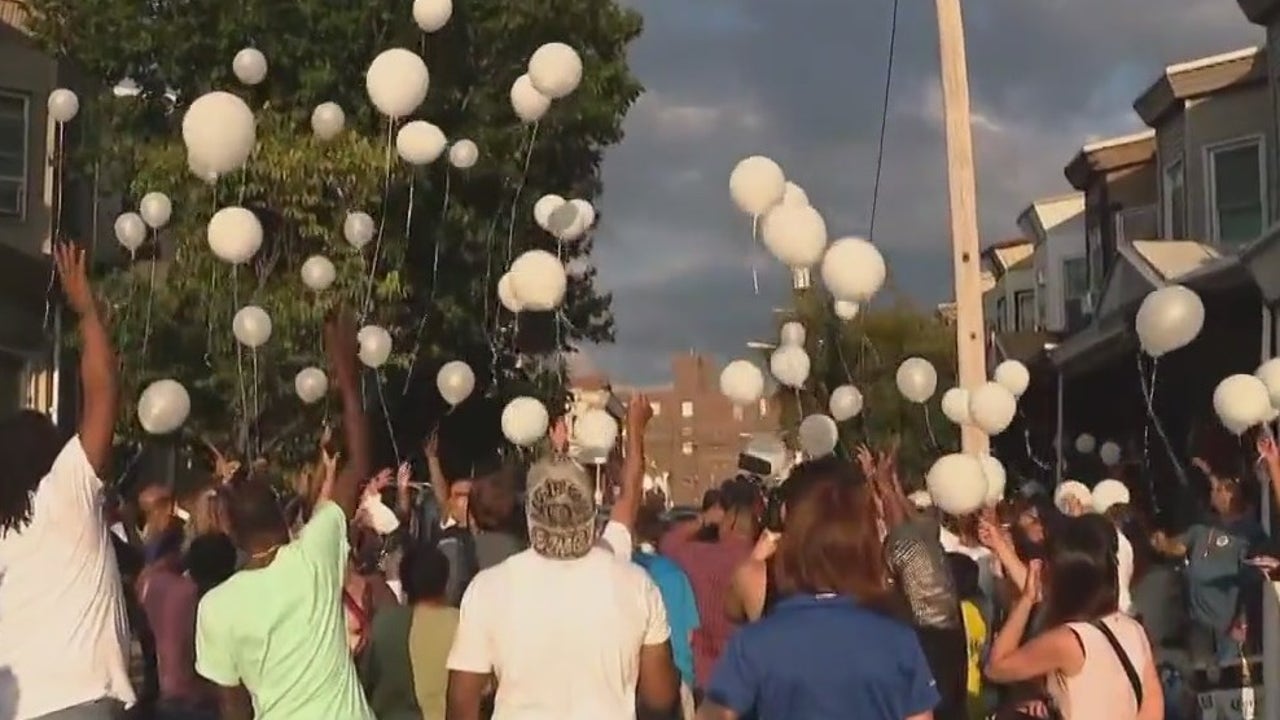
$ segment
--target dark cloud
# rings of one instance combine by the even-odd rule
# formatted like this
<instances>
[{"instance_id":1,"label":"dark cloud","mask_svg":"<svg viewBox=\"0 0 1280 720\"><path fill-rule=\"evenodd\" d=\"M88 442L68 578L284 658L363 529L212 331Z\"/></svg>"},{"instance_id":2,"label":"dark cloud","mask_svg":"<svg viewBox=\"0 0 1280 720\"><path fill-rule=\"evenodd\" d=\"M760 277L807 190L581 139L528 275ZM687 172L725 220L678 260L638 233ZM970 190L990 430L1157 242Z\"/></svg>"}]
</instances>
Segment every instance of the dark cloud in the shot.
<instances>
[{"instance_id":1,"label":"dark cloud","mask_svg":"<svg viewBox=\"0 0 1280 720\"><path fill-rule=\"evenodd\" d=\"M604 221L596 246L602 286L614 290L619 344L590 351L598 363L622 381L651 382L665 378L670 352L696 348L727 357L741 353L745 342L771 333L770 307L786 301L786 278L750 240L750 222L736 211L728 197L727 176L737 160L757 152L777 159L826 217L833 236L867 233L881 110L891 0L697 0L632 0L645 17L646 29L631 55L634 70L648 89L627 120L627 139L605 159ZM1130 131L1138 125L1129 104L1164 65L1261 42L1261 30L1249 24L1231 0L1163 0L1157 10L1151 0L987 0L965 4L977 154L981 229L987 242L1011 236L1016 214L1033 199L1067 191L1061 168L1083 141ZM899 289L926 305L950 295L946 189L933 3L900 3L895 72L875 241L885 248ZM767 269L761 295L752 294L751 258Z\"/></svg>"}]
</instances>

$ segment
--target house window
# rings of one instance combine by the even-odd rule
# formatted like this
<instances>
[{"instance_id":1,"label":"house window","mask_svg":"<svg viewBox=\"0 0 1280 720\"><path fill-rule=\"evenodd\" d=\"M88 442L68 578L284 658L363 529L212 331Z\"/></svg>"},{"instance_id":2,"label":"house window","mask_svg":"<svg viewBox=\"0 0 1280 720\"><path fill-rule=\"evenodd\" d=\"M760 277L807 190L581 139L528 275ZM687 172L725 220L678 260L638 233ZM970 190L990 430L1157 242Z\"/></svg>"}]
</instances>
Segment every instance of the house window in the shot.
<instances>
[{"instance_id":1,"label":"house window","mask_svg":"<svg viewBox=\"0 0 1280 720\"><path fill-rule=\"evenodd\" d=\"M1006 304L1004 296L996 299L996 307L995 330L999 332L1003 332L1006 324Z\"/></svg>"},{"instance_id":2,"label":"house window","mask_svg":"<svg viewBox=\"0 0 1280 720\"><path fill-rule=\"evenodd\" d=\"M1253 241L1263 232L1265 220L1264 193L1265 186L1263 145L1260 138L1208 148L1207 177L1210 205L1210 235L1215 242L1228 247L1238 246Z\"/></svg>"},{"instance_id":3,"label":"house window","mask_svg":"<svg viewBox=\"0 0 1280 720\"><path fill-rule=\"evenodd\" d=\"M24 217L25 212L28 169L29 101L28 96L0 91L0 216Z\"/></svg>"},{"instance_id":4,"label":"house window","mask_svg":"<svg viewBox=\"0 0 1280 720\"><path fill-rule=\"evenodd\" d=\"M766 398L761 398L758 403L758 408L759 416L763 418L767 417L768 413L768 402Z\"/></svg>"},{"instance_id":5,"label":"house window","mask_svg":"<svg viewBox=\"0 0 1280 720\"><path fill-rule=\"evenodd\" d=\"M655 401L650 403L652 415L655 417L661 416L661 404Z\"/></svg>"},{"instance_id":6,"label":"house window","mask_svg":"<svg viewBox=\"0 0 1280 720\"><path fill-rule=\"evenodd\" d=\"M685 400L681 404L681 414L682 418L692 418L694 414L694 406L692 401Z\"/></svg>"},{"instance_id":7,"label":"house window","mask_svg":"<svg viewBox=\"0 0 1280 720\"><path fill-rule=\"evenodd\" d=\"M1066 324L1068 330L1079 327L1085 318L1085 299L1090 289L1090 259L1076 257L1065 259L1062 265L1064 307Z\"/></svg>"},{"instance_id":8,"label":"house window","mask_svg":"<svg viewBox=\"0 0 1280 720\"><path fill-rule=\"evenodd\" d=\"M1117 211L1115 215L1115 237L1117 243L1158 238L1156 211L1154 206L1138 206Z\"/></svg>"},{"instance_id":9,"label":"house window","mask_svg":"<svg viewBox=\"0 0 1280 720\"><path fill-rule=\"evenodd\" d=\"M1089 227L1086 234L1087 280L1089 290L1097 291L1101 289L1105 278L1105 262L1102 238L1102 229L1099 225L1095 224Z\"/></svg>"},{"instance_id":10,"label":"house window","mask_svg":"<svg viewBox=\"0 0 1280 720\"><path fill-rule=\"evenodd\" d=\"M1166 166L1164 173L1163 218L1164 237L1170 239L1185 239L1186 233L1186 207L1185 168L1182 160L1178 159Z\"/></svg>"},{"instance_id":11,"label":"house window","mask_svg":"<svg viewBox=\"0 0 1280 720\"><path fill-rule=\"evenodd\" d=\"M1015 292L1015 313L1013 330L1018 331L1035 329L1035 304L1034 291L1029 290Z\"/></svg>"},{"instance_id":12,"label":"house window","mask_svg":"<svg viewBox=\"0 0 1280 720\"><path fill-rule=\"evenodd\" d=\"M681 446L681 453L687 456L693 453L693 442L683 442Z\"/></svg>"},{"instance_id":13,"label":"house window","mask_svg":"<svg viewBox=\"0 0 1280 720\"><path fill-rule=\"evenodd\" d=\"M742 406L738 405L733 405L733 416L736 422L742 422L744 418L744 410Z\"/></svg>"}]
</instances>

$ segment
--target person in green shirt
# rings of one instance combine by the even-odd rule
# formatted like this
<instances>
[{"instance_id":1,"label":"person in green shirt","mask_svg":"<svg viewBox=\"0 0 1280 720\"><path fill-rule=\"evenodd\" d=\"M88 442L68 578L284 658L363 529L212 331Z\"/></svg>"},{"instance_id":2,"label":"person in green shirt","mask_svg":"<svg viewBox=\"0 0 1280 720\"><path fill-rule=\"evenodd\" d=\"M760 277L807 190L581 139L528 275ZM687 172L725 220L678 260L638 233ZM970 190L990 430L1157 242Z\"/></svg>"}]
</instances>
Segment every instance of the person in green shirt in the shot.
<instances>
[{"instance_id":1,"label":"person in green shirt","mask_svg":"<svg viewBox=\"0 0 1280 720\"><path fill-rule=\"evenodd\" d=\"M433 545L416 545L406 551L400 563L400 577L407 605L386 608L374 617L370 644L360 658L360 673L372 707L378 720L444 720L448 673L445 664L457 626L459 611L447 604L449 564L445 555Z\"/></svg>"},{"instance_id":2,"label":"person in green shirt","mask_svg":"<svg viewBox=\"0 0 1280 720\"><path fill-rule=\"evenodd\" d=\"M333 384L341 395L346 462L339 475L336 456L325 451L325 487L310 519L294 541L273 487L257 474L228 486L225 504L233 541L247 559L244 568L205 595L199 603L196 624L196 672L216 685L221 720L375 720L360 685L347 644L341 596L348 555L348 522L356 510L361 482L371 475L369 426L361 404L355 325L349 313L340 312L326 322L324 336Z\"/></svg>"}]
</instances>

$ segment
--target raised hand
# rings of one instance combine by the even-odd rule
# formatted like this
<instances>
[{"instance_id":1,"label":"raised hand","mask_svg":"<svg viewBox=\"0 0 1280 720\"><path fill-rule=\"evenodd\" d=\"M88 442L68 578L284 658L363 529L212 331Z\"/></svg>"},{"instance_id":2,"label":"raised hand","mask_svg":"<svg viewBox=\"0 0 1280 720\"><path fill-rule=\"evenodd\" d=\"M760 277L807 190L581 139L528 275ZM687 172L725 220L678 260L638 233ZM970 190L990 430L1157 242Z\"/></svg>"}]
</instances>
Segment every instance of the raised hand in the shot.
<instances>
[{"instance_id":1,"label":"raised hand","mask_svg":"<svg viewBox=\"0 0 1280 720\"><path fill-rule=\"evenodd\" d=\"M567 420L562 416L554 421L550 430L549 435L552 451L557 454L564 454L568 452L570 441L570 435Z\"/></svg>"},{"instance_id":2,"label":"raised hand","mask_svg":"<svg viewBox=\"0 0 1280 720\"><path fill-rule=\"evenodd\" d=\"M396 485L398 489L405 489L409 487L412 477L412 472L409 463L403 462L397 469L395 479Z\"/></svg>"},{"instance_id":3,"label":"raised hand","mask_svg":"<svg viewBox=\"0 0 1280 720\"><path fill-rule=\"evenodd\" d=\"M54 249L54 260L61 283L63 293L68 305L81 317L96 313L97 307L87 271L84 249L69 243L58 243Z\"/></svg>"},{"instance_id":4,"label":"raised hand","mask_svg":"<svg viewBox=\"0 0 1280 720\"><path fill-rule=\"evenodd\" d=\"M642 440L645 428L653 416L652 406L647 396L642 393L636 393L627 404L626 421L629 437Z\"/></svg>"},{"instance_id":5,"label":"raised hand","mask_svg":"<svg viewBox=\"0 0 1280 720\"><path fill-rule=\"evenodd\" d=\"M210 452L213 457L214 463L214 477L221 484L227 484L232 480L242 465L238 460L228 460L222 452L210 441L206 438L202 438L202 442Z\"/></svg>"},{"instance_id":6,"label":"raised hand","mask_svg":"<svg viewBox=\"0 0 1280 720\"><path fill-rule=\"evenodd\" d=\"M1278 447L1275 438L1267 431L1265 430L1259 434L1256 443L1256 449L1261 459L1268 464L1273 464L1280 463L1280 447Z\"/></svg>"}]
</instances>

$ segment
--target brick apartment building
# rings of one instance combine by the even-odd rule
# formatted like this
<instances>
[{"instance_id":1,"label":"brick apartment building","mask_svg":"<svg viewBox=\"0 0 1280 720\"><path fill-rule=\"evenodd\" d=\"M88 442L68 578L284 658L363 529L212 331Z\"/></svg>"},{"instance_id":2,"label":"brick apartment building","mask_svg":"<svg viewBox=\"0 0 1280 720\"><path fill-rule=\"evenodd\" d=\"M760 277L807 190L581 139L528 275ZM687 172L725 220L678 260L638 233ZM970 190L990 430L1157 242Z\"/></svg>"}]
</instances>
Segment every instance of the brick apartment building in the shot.
<instances>
[{"instance_id":1,"label":"brick apartment building","mask_svg":"<svg viewBox=\"0 0 1280 720\"><path fill-rule=\"evenodd\" d=\"M672 379L669 385L650 387L629 387L619 384L614 386L614 392L624 399L636 391L645 393L652 403L654 414L646 440L648 460L653 472L666 473L675 505L697 505L706 489L713 487L736 471L738 456L752 433L777 432L779 421L778 407L766 397L754 407L735 408L719 391L720 368L710 357L690 352L672 357ZM572 379L575 400L580 404L600 406L607 397L604 391L610 382L601 375L588 375Z\"/></svg>"}]
</instances>

